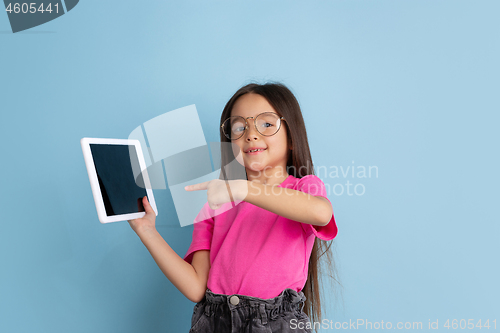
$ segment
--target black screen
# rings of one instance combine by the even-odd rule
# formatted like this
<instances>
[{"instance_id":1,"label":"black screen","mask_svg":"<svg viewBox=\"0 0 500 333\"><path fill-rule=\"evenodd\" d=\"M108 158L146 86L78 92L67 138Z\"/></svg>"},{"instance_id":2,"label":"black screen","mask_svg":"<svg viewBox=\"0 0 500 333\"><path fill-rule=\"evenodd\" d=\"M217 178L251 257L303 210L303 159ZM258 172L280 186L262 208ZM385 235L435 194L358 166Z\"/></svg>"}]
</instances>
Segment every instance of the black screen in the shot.
<instances>
[{"instance_id":1,"label":"black screen","mask_svg":"<svg viewBox=\"0 0 500 333\"><path fill-rule=\"evenodd\" d=\"M90 144L90 148L94 161L100 188L102 195L107 216L135 213L145 211L144 207L142 203L142 198L147 195L146 190L136 184L132 168L132 164L139 166L136 150L134 145ZM138 177L138 183L143 185L142 172ZM130 151L133 156L130 156Z\"/></svg>"}]
</instances>

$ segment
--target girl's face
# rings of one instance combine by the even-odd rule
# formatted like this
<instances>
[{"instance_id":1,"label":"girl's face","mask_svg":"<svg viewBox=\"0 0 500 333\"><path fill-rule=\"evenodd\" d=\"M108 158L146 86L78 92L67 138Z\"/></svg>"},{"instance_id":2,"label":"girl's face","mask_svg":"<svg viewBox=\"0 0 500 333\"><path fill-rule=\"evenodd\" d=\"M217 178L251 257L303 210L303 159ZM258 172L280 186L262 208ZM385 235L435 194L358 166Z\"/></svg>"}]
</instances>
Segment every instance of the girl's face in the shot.
<instances>
[{"instance_id":1,"label":"girl's face","mask_svg":"<svg viewBox=\"0 0 500 333\"><path fill-rule=\"evenodd\" d=\"M231 112L231 116L254 117L254 119L247 119L248 127L243 136L232 142L234 156L236 156L239 163L245 166L247 173L251 172L254 176L262 171L267 170L264 172L271 174L270 170L267 169L273 168L276 172L281 168L282 175L286 175L286 165L289 149L287 145L287 135L284 121L282 121L281 126L278 132L271 136L265 136L260 134L256 129L254 123L255 117L261 113L266 112L272 112L278 114L265 98L258 94L248 93L238 98ZM247 154L248 149L263 148L265 150L255 154Z\"/></svg>"}]
</instances>

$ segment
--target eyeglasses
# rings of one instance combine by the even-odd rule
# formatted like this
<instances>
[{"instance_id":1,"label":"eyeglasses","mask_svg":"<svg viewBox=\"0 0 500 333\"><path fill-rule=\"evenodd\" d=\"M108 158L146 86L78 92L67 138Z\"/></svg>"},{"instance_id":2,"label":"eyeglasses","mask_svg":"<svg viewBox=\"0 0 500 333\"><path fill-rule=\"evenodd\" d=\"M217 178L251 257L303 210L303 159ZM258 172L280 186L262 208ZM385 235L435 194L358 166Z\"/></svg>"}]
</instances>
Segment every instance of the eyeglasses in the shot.
<instances>
[{"instance_id":1,"label":"eyeglasses","mask_svg":"<svg viewBox=\"0 0 500 333\"><path fill-rule=\"evenodd\" d=\"M241 116L232 116L226 119L221 126L223 132L226 137L231 140L236 140L243 136L248 128L248 124L247 119L251 118L254 119L254 125L256 129L261 135L266 136L271 136L277 133L281 126L281 121L285 119L277 114L272 112L265 112L260 114L255 117L249 117L245 118Z\"/></svg>"}]
</instances>

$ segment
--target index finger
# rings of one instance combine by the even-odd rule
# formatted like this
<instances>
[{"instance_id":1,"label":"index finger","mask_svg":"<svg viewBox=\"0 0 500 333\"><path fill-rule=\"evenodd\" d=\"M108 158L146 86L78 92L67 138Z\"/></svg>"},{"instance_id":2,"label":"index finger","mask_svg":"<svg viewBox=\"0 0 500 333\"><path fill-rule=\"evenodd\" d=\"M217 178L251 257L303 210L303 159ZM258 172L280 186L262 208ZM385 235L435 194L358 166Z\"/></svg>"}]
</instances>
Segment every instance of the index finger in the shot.
<instances>
[{"instance_id":1,"label":"index finger","mask_svg":"<svg viewBox=\"0 0 500 333\"><path fill-rule=\"evenodd\" d=\"M206 190L210 181L206 181L206 182L196 184L185 186L185 190L189 191L202 190Z\"/></svg>"}]
</instances>

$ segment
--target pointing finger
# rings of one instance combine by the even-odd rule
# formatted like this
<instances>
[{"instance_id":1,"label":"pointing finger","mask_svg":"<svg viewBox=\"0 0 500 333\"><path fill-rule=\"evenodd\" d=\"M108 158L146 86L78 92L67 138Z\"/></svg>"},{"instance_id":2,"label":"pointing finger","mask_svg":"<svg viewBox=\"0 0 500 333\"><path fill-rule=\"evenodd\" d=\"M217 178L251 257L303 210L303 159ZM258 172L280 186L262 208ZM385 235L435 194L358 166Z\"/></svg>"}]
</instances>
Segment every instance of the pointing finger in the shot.
<instances>
[{"instance_id":1,"label":"pointing finger","mask_svg":"<svg viewBox=\"0 0 500 333\"><path fill-rule=\"evenodd\" d=\"M207 181L205 182L192 185L189 185L185 187L185 190L190 191L202 190L206 190L210 181Z\"/></svg>"}]
</instances>

